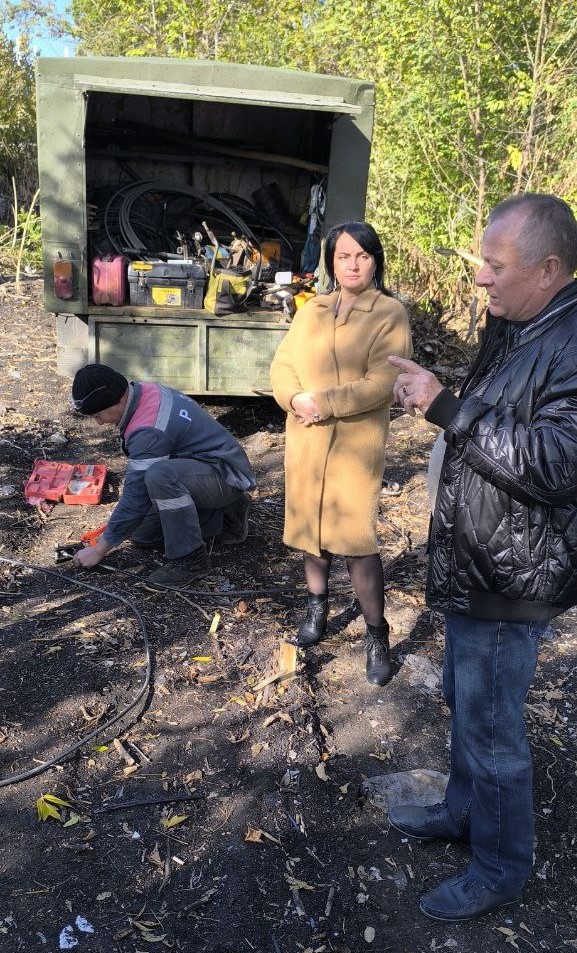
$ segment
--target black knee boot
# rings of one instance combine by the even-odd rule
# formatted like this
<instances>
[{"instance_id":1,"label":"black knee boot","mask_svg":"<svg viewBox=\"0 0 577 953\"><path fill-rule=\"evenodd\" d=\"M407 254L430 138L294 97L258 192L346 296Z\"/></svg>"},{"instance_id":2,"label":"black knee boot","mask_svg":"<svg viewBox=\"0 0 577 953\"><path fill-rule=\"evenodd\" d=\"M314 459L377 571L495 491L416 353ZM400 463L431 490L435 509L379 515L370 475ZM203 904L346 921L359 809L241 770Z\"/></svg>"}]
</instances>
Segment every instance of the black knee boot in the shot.
<instances>
[{"instance_id":1,"label":"black knee boot","mask_svg":"<svg viewBox=\"0 0 577 953\"><path fill-rule=\"evenodd\" d=\"M385 684L390 677L391 672L389 638L389 625L385 619L382 624L377 626L367 624L366 641L367 656L366 671L367 680L372 684L381 686Z\"/></svg>"},{"instance_id":2,"label":"black knee boot","mask_svg":"<svg viewBox=\"0 0 577 953\"><path fill-rule=\"evenodd\" d=\"M327 594L321 595L316 595L308 593L308 606L306 616L298 630L297 645L300 648L307 648L316 644L320 641L326 630L327 617L328 613L328 598Z\"/></svg>"}]
</instances>

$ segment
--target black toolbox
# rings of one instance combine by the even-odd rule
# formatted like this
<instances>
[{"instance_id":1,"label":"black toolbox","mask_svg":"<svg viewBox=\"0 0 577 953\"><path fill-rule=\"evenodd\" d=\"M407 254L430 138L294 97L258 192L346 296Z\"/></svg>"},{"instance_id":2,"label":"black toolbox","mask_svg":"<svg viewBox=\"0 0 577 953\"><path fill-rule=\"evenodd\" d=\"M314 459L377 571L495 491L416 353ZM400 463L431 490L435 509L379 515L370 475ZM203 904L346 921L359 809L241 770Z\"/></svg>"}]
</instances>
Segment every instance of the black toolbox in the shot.
<instances>
[{"instance_id":1,"label":"black toolbox","mask_svg":"<svg viewBox=\"0 0 577 953\"><path fill-rule=\"evenodd\" d=\"M139 306L202 309L206 279L205 269L201 262L193 260L175 260L165 261L134 261L129 264L128 273L130 303Z\"/></svg>"}]
</instances>

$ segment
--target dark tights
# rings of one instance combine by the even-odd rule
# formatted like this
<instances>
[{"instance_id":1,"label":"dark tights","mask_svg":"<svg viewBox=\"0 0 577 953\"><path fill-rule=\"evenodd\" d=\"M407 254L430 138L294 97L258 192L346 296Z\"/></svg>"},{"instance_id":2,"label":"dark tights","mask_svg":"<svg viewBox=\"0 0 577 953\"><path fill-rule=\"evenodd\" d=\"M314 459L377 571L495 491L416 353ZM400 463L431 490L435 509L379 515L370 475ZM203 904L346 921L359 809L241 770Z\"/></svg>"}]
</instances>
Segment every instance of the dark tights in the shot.
<instances>
[{"instance_id":1,"label":"dark tights","mask_svg":"<svg viewBox=\"0 0 577 953\"><path fill-rule=\"evenodd\" d=\"M361 557L345 556L348 573L366 623L370 625L381 625L384 618L384 577L382 563L378 553ZM328 591L329 576L333 555L323 550L320 557L304 552L304 567L308 591L315 595L325 595Z\"/></svg>"}]
</instances>

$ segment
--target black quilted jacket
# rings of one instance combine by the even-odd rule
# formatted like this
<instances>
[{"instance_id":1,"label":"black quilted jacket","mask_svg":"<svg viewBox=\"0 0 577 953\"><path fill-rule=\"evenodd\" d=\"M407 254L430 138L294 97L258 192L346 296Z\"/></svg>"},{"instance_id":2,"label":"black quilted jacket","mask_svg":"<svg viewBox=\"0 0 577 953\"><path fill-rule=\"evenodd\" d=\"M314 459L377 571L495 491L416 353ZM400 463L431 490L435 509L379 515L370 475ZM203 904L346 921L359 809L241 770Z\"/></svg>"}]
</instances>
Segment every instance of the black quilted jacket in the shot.
<instances>
[{"instance_id":1,"label":"black quilted jacket","mask_svg":"<svg viewBox=\"0 0 577 953\"><path fill-rule=\"evenodd\" d=\"M483 345L458 398L444 390L430 406L426 418L444 428L447 445L431 529L427 603L432 609L503 621L533 621L550 619L577 602L577 280L559 292L543 312L527 323L514 323L490 316Z\"/></svg>"}]
</instances>

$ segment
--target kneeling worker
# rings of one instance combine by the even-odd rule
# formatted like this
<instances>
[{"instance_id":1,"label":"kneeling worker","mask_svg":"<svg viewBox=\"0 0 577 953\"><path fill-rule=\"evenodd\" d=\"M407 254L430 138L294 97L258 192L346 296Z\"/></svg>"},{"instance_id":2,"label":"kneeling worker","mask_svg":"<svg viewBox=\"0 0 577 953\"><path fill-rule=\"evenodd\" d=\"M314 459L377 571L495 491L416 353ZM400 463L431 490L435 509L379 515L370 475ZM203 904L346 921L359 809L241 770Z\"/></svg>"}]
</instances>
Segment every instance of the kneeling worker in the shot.
<instances>
[{"instance_id":1,"label":"kneeling worker","mask_svg":"<svg viewBox=\"0 0 577 953\"><path fill-rule=\"evenodd\" d=\"M77 371L73 382L71 403L76 411L95 420L100 425L117 425L122 439L123 449L129 460L122 494L102 536L95 545L79 551L73 560L78 567L89 568L99 563L111 549L126 539L145 548L164 547L167 562L147 577L150 583L176 587L186 586L209 571L212 565L203 539L219 535L223 543L234 544L244 542L248 533L249 491L255 488L255 477L245 452L235 438L192 399L170 388L153 383L130 382L111 367L101 364L89 364Z\"/></svg>"}]
</instances>

